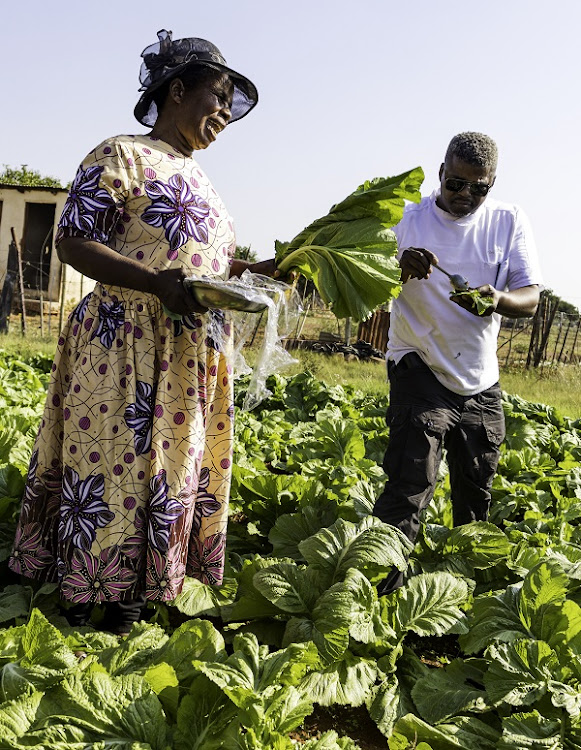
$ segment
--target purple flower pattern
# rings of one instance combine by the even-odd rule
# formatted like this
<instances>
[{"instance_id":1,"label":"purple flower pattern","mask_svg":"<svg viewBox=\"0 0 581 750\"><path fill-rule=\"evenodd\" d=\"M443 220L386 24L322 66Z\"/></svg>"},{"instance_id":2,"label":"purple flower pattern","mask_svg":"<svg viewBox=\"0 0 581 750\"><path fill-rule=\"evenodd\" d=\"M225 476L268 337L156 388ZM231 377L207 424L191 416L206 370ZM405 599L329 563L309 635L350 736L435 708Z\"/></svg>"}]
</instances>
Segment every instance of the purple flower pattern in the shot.
<instances>
[{"instance_id":1,"label":"purple flower pattern","mask_svg":"<svg viewBox=\"0 0 581 750\"><path fill-rule=\"evenodd\" d=\"M184 513L184 507L177 499L168 497L168 487L165 477L165 471L161 470L150 482L151 493L147 509L148 521L148 539L150 544L157 549L164 551L168 549L172 524Z\"/></svg>"},{"instance_id":2,"label":"purple flower pattern","mask_svg":"<svg viewBox=\"0 0 581 750\"><path fill-rule=\"evenodd\" d=\"M64 541L70 540L74 546L86 550L90 549L96 537L97 528L103 528L113 520L114 516L106 502L103 501L104 485L104 474L90 475L82 481L75 470L69 467L65 467L63 482L63 496L60 511L59 538Z\"/></svg>"},{"instance_id":3,"label":"purple flower pattern","mask_svg":"<svg viewBox=\"0 0 581 750\"><path fill-rule=\"evenodd\" d=\"M111 547L105 550L97 557L84 550L76 549L72 555L71 570L62 578L62 590L65 597L73 602L80 603L111 601L122 599L125 593L134 585L136 576L132 570L122 565L122 557L117 547Z\"/></svg>"},{"instance_id":4,"label":"purple flower pattern","mask_svg":"<svg viewBox=\"0 0 581 750\"><path fill-rule=\"evenodd\" d=\"M108 209L114 205L113 199L105 189L99 187L100 178L104 168L97 166L89 166L85 170L81 167L77 172L64 207L60 222L61 226L71 226L88 233L93 231L98 213Z\"/></svg>"},{"instance_id":5,"label":"purple flower pattern","mask_svg":"<svg viewBox=\"0 0 581 750\"><path fill-rule=\"evenodd\" d=\"M136 401L128 406L125 411L125 420L129 428L134 429L134 443L136 454L141 455L150 450L152 437L152 429L155 391L153 386L142 381L138 381L136 388Z\"/></svg>"},{"instance_id":6,"label":"purple flower pattern","mask_svg":"<svg viewBox=\"0 0 581 750\"><path fill-rule=\"evenodd\" d=\"M142 214L142 220L154 227L164 227L166 237L170 245L170 250L175 251L188 242L191 237L198 242L206 244L208 240L208 229L205 220L210 211L210 206L206 201L191 191L187 183L180 174L173 174L167 184L158 180L145 182L145 191L152 202Z\"/></svg>"},{"instance_id":7,"label":"purple flower pattern","mask_svg":"<svg viewBox=\"0 0 581 750\"><path fill-rule=\"evenodd\" d=\"M146 588L150 599L163 600L170 600L175 598L180 591L185 573L185 565L180 559L177 545L169 550L167 555L163 555L153 547L150 551L146 573Z\"/></svg>"},{"instance_id":8,"label":"purple flower pattern","mask_svg":"<svg viewBox=\"0 0 581 750\"><path fill-rule=\"evenodd\" d=\"M115 341L117 330L123 325L125 318L125 310L123 304L117 301L109 303L103 302L98 306L99 318L99 323L97 328L91 338L93 339L98 337L105 348L110 349Z\"/></svg>"},{"instance_id":9,"label":"purple flower pattern","mask_svg":"<svg viewBox=\"0 0 581 750\"><path fill-rule=\"evenodd\" d=\"M194 508L193 529L193 533L198 534L201 528L202 517L208 517L220 510L222 504L217 500L215 495L207 492L210 480L210 472L207 467L203 467L200 474L197 496Z\"/></svg>"},{"instance_id":10,"label":"purple flower pattern","mask_svg":"<svg viewBox=\"0 0 581 750\"><path fill-rule=\"evenodd\" d=\"M31 523L17 528L15 539L13 552L10 560L10 567L16 573L22 575L29 575L53 565L54 561L53 555L43 546L42 531L42 526L38 523Z\"/></svg>"},{"instance_id":11,"label":"purple flower pattern","mask_svg":"<svg viewBox=\"0 0 581 750\"><path fill-rule=\"evenodd\" d=\"M92 295L88 294L79 302L72 312L73 318L79 322L82 322L84 318L90 299Z\"/></svg>"},{"instance_id":12,"label":"purple flower pattern","mask_svg":"<svg viewBox=\"0 0 581 750\"><path fill-rule=\"evenodd\" d=\"M194 577L208 585L221 585L223 579L224 557L226 539L224 533L217 533L208 537L202 541L197 536L191 541L188 559L188 565L192 572Z\"/></svg>"}]
</instances>

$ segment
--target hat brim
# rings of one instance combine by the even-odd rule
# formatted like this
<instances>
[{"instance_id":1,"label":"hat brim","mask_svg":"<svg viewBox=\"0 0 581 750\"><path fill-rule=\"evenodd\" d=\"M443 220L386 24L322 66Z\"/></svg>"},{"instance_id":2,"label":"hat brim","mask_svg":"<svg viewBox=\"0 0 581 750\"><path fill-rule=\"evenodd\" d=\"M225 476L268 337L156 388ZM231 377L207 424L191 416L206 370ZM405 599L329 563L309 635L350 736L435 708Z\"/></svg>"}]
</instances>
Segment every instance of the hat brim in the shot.
<instances>
[{"instance_id":1,"label":"hat brim","mask_svg":"<svg viewBox=\"0 0 581 750\"><path fill-rule=\"evenodd\" d=\"M226 73L229 77L234 87L232 103L230 108L231 114L230 123L241 119L249 113L256 105L258 101L258 92L255 85L249 79L228 67L219 63L202 61L190 61L172 70L172 74L150 85L143 93L134 109L134 116L141 124L147 127L154 127L158 114L153 95L156 90L169 81L177 77L186 69L194 66L207 67Z\"/></svg>"}]
</instances>

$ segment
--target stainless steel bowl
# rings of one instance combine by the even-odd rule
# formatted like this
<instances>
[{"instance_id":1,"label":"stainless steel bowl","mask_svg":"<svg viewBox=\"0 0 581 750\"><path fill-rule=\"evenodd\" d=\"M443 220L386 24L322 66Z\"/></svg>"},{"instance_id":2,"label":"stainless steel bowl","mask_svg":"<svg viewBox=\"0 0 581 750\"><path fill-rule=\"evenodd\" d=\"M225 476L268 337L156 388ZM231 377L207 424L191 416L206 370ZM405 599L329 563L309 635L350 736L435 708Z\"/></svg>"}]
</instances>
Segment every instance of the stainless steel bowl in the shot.
<instances>
[{"instance_id":1,"label":"stainless steel bowl","mask_svg":"<svg viewBox=\"0 0 581 750\"><path fill-rule=\"evenodd\" d=\"M228 285L228 282L218 280L189 278L184 280L184 285L194 297L197 303L207 308L233 310L247 312L260 312L268 306L265 302L250 299L244 294L244 290Z\"/></svg>"}]
</instances>

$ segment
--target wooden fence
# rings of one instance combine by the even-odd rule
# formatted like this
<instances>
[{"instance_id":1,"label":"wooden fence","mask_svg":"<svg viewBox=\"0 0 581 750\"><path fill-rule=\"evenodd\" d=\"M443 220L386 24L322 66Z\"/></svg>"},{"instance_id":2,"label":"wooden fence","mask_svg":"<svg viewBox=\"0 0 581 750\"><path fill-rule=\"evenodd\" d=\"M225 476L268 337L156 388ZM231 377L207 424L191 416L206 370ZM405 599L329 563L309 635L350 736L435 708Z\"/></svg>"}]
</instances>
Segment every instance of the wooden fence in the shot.
<instances>
[{"instance_id":1,"label":"wooden fence","mask_svg":"<svg viewBox=\"0 0 581 750\"><path fill-rule=\"evenodd\" d=\"M498 355L500 365L504 367L520 367L525 368L550 366L561 363L577 365L581 363L581 316L558 311L559 299L542 293L538 310L534 317L514 319L503 318L498 341ZM389 326L389 312L378 309L369 320L359 325L357 338L367 342L380 351L386 351Z\"/></svg>"}]
</instances>

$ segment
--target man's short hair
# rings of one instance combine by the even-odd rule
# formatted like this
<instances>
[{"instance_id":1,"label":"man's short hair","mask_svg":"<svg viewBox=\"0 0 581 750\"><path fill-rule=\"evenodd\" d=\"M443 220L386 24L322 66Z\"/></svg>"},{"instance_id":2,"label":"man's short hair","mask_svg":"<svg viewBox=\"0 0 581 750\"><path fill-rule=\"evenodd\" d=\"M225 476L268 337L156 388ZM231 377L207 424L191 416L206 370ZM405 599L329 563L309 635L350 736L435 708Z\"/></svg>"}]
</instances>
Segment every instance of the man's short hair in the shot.
<instances>
[{"instance_id":1,"label":"man's short hair","mask_svg":"<svg viewBox=\"0 0 581 750\"><path fill-rule=\"evenodd\" d=\"M448 146L445 157L445 162L449 162L454 155L460 160L472 165L488 169L495 175L498 161L498 149L496 143L488 136L484 134L476 132L463 132L453 137Z\"/></svg>"}]
</instances>

